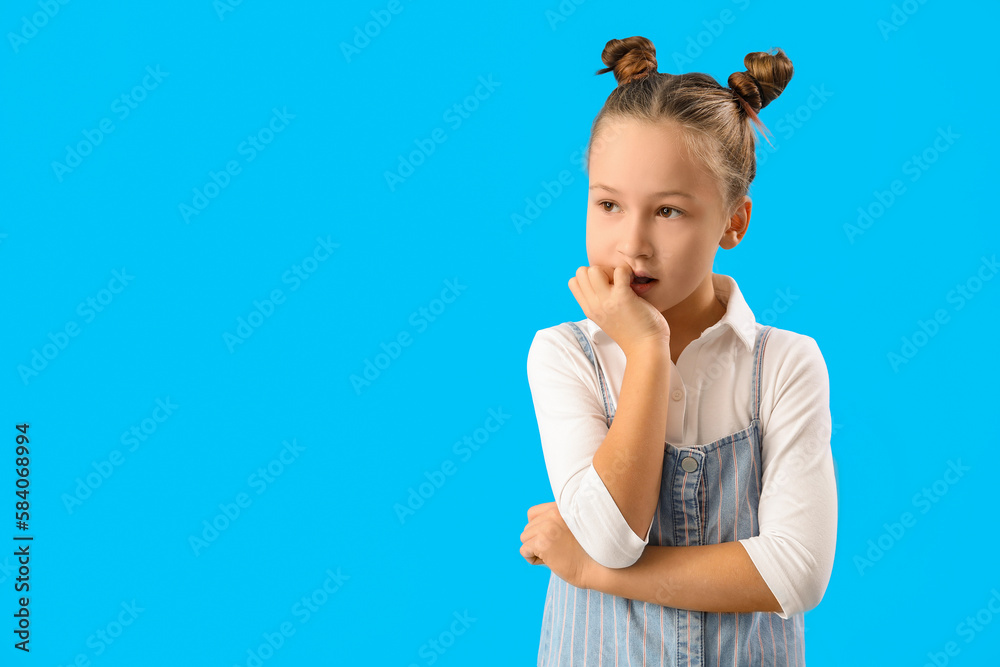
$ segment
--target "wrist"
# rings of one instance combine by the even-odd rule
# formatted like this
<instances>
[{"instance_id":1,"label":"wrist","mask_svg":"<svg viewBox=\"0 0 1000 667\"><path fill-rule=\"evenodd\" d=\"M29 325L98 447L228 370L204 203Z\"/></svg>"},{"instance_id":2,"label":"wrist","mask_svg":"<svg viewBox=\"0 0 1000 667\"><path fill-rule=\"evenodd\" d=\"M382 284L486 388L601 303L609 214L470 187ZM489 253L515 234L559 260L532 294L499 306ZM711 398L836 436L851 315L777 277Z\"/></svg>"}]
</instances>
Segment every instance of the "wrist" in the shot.
<instances>
[{"instance_id":1,"label":"wrist","mask_svg":"<svg viewBox=\"0 0 1000 667\"><path fill-rule=\"evenodd\" d=\"M635 344L626 352L626 358L637 358L657 360L667 359L671 359L670 344L669 336L664 338L646 339Z\"/></svg>"},{"instance_id":2,"label":"wrist","mask_svg":"<svg viewBox=\"0 0 1000 667\"><path fill-rule=\"evenodd\" d=\"M588 559L581 573L582 584L580 588L602 591L604 590L606 573L609 569L592 559Z\"/></svg>"}]
</instances>

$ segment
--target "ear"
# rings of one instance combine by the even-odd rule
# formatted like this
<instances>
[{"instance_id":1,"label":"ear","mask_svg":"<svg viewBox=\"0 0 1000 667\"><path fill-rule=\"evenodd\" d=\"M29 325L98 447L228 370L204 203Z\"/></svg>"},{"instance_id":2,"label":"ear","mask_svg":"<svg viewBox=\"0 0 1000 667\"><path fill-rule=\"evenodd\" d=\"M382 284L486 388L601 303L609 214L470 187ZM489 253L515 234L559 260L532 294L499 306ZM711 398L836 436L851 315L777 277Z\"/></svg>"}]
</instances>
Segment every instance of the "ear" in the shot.
<instances>
[{"instance_id":1,"label":"ear","mask_svg":"<svg viewBox=\"0 0 1000 667\"><path fill-rule=\"evenodd\" d=\"M747 230L751 216L752 202L749 196L744 196L737 204L727 221L726 226L720 239L719 246L724 249L730 249L739 244Z\"/></svg>"}]
</instances>

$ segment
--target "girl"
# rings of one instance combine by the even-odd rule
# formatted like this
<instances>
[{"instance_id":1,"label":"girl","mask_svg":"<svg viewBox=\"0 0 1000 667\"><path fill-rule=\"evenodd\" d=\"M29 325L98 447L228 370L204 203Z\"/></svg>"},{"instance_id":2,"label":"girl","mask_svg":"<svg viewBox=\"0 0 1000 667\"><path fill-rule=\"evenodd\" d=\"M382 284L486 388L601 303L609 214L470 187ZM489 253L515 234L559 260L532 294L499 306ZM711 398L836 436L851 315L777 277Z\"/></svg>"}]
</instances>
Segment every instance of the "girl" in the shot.
<instances>
[{"instance_id":1,"label":"girl","mask_svg":"<svg viewBox=\"0 0 1000 667\"><path fill-rule=\"evenodd\" d=\"M751 123L763 128L756 113L779 95L792 77L792 63L783 51L749 53L724 88L706 73L658 74L652 42L637 36L608 42L601 58L619 83L594 121L587 156L589 183L586 236L589 266L579 268L567 284L587 318L537 331L528 352L527 372L554 501L530 507L522 539L521 556L552 570L543 612L538 665L805 665L803 614L821 601L831 574L836 539L837 493L830 443L829 379L824 359L813 337L757 323L733 278L711 271L717 248L733 249L747 232L751 211L748 189L755 175L755 136Z\"/></svg>"}]
</instances>

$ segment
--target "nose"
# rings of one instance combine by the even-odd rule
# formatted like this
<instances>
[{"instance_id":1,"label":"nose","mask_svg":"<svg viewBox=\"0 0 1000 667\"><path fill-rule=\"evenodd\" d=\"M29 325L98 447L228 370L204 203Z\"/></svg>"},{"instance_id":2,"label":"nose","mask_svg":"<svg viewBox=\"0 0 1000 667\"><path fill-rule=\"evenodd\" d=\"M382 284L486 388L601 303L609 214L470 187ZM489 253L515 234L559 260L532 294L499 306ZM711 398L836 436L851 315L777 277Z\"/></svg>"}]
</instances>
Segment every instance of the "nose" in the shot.
<instances>
[{"instance_id":1,"label":"nose","mask_svg":"<svg viewBox=\"0 0 1000 667\"><path fill-rule=\"evenodd\" d=\"M650 222L642 219L634 214L628 214L620 227L620 235L618 239L617 249L621 254L630 259L642 256L650 256L652 249Z\"/></svg>"}]
</instances>

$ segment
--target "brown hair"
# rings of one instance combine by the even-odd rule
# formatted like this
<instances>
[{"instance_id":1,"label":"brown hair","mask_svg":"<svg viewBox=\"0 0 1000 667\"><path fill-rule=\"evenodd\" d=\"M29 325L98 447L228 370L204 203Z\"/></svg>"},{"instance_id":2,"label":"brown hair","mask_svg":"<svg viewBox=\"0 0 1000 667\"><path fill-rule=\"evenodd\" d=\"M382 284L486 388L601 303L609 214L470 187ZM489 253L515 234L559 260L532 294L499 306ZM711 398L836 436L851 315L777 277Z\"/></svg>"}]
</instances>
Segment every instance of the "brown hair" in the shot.
<instances>
[{"instance_id":1,"label":"brown hair","mask_svg":"<svg viewBox=\"0 0 1000 667\"><path fill-rule=\"evenodd\" d=\"M588 164L593 140L608 121L623 119L637 119L649 122L667 120L677 123L683 130L684 143L692 155L701 161L719 182L725 210L729 215L737 201L746 195L756 173L754 125L767 132L756 113L778 97L792 78L793 68L791 61L781 49L747 54L743 60L747 71L735 72L728 77L729 87L722 87L711 75L695 72L676 75L657 72L655 49L651 41L639 35L622 40L612 39L606 43L601 60L608 66L595 74L612 71L619 85L609 96L593 123L587 151Z\"/></svg>"}]
</instances>

